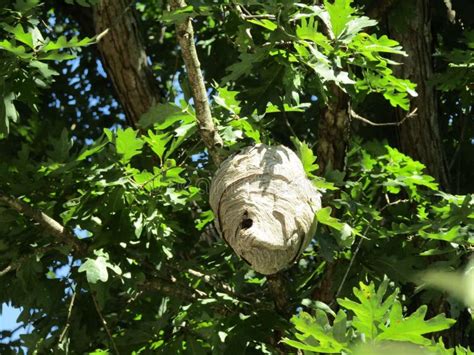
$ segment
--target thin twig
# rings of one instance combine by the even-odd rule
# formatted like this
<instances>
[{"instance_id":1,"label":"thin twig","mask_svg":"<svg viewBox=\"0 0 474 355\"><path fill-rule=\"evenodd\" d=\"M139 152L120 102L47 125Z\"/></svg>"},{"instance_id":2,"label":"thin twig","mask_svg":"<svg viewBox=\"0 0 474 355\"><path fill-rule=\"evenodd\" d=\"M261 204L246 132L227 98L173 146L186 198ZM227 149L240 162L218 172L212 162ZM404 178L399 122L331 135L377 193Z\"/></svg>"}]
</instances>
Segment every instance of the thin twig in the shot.
<instances>
[{"instance_id":1,"label":"thin twig","mask_svg":"<svg viewBox=\"0 0 474 355\"><path fill-rule=\"evenodd\" d=\"M159 277L151 278L148 279L140 285L140 288L144 290L154 290L159 292L169 297L176 297L181 299L187 302L194 302L199 297L207 297L206 293L200 290L191 288L186 285L173 283L173 281L165 280Z\"/></svg>"},{"instance_id":2,"label":"thin twig","mask_svg":"<svg viewBox=\"0 0 474 355\"><path fill-rule=\"evenodd\" d=\"M66 321L66 325L60 335L58 343L61 344L64 339L64 338L67 333L68 328L69 330L70 324L70 320L76 296L76 290L74 290L71 299L68 309L67 317Z\"/></svg>"},{"instance_id":3,"label":"thin twig","mask_svg":"<svg viewBox=\"0 0 474 355\"><path fill-rule=\"evenodd\" d=\"M295 132L288 119L287 114L283 106L283 111L282 111L285 123L288 128L293 136L296 138L297 138L297 136Z\"/></svg>"},{"instance_id":4,"label":"thin twig","mask_svg":"<svg viewBox=\"0 0 474 355\"><path fill-rule=\"evenodd\" d=\"M384 194L385 199L387 203L387 204L382 207L379 212L381 212L385 210L387 208L401 203L405 203L409 202L409 199L400 199L392 202L389 197L388 194Z\"/></svg>"},{"instance_id":5,"label":"thin twig","mask_svg":"<svg viewBox=\"0 0 474 355\"><path fill-rule=\"evenodd\" d=\"M401 125L409 118L416 116L416 115L418 108L415 108L412 112L408 113L401 121L395 122L378 123L370 121L370 120L358 114L350 108L350 113L351 117L359 120L363 122L372 126L379 126L377 127L386 126L399 126Z\"/></svg>"},{"instance_id":6,"label":"thin twig","mask_svg":"<svg viewBox=\"0 0 474 355\"><path fill-rule=\"evenodd\" d=\"M74 236L70 231L58 222L41 211L30 206L14 197L5 195L0 192L0 203L4 203L9 207L29 217L41 225L48 233L57 238L62 245L68 245L73 248L74 255L79 257L85 253L87 246ZM171 296L176 296L189 301L193 301L197 296L202 297L208 297L205 293L199 290L195 290L184 288L183 285L179 285L162 279L152 279L147 281L141 286L147 289L152 289L157 290ZM0 271L0 277L3 276L19 267L25 259L28 259L32 255L25 255ZM41 248L37 248L33 254L36 255L46 252L52 249L56 249L56 246L52 245Z\"/></svg>"},{"instance_id":7,"label":"thin twig","mask_svg":"<svg viewBox=\"0 0 474 355\"><path fill-rule=\"evenodd\" d=\"M96 42L99 42L104 37L121 22L123 21L123 18L127 12L128 12L135 1L136 0L132 0L123 10L121 14L112 21L111 25L95 36Z\"/></svg>"},{"instance_id":8,"label":"thin twig","mask_svg":"<svg viewBox=\"0 0 474 355\"><path fill-rule=\"evenodd\" d=\"M246 8L241 5L236 4L235 7L236 10L239 15L240 18L244 20L251 19L267 19L274 20L277 18L273 15L269 14L251 14ZM246 14L243 14L245 10Z\"/></svg>"},{"instance_id":9,"label":"thin twig","mask_svg":"<svg viewBox=\"0 0 474 355\"><path fill-rule=\"evenodd\" d=\"M176 23L177 38L180 45L183 59L185 64L192 93L200 135L212 158L217 165L221 162L217 149L223 147L223 141L216 128L213 121L208 101L206 89L201 71L199 60L194 42L194 32L190 17ZM171 10L177 10L187 6L185 0L170 0Z\"/></svg>"},{"instance_id":10,"label":"thin twig","mask_svg":"<svg viewBox=\"0 0 474 355\"><path fill-rule=\"evenodd\" d=\"M343 287L346 281L350 271L352 267L356 257L359 252L364 239L365 238L360 238L360 239L352 256L349 264L345 272L340 284L334 297L330 305L331 306L332 306L342 290ZM380 213L381 212L388 207L391 206L401 203L408 202L408 200L399 200L392 202L388 201L388 196L386 196L387 200L388 203L380 209ZM371 221L367 226L362 235L365 237L374 219L374 215Z\"/></svg>"},{"instance_id":11,"label":"thin twig","mask_svg":"<svg viewBox=\"0 0 474 355\"><path fill-rule=\"evenodd\" d=\"M107 323L101 311L97 301L94 293L91 290L91 295L94 305L99 316L105 329L114 350L116 354L119 354L119 352Z\"/></svg>"},{"instance_id":12,"label":"thin twig","mask_svg":"<svg viewBox=\"0 0 474 355\"><path fill-rule=\"evenodd\" d=\"M227 295L239 300L241 302L255 302L255 300L250 297L237 294L233 288L228 284L215 279L211 275L203 274L202 272L192 269L187 269L186 272L193 276L194 276L202 280L213 288L215 292L219 292Z\"/></svg>"},{"instance_id":13,"label":"thin twig","mask_svg":"<svg viewBox=\"0 0 474 355\"><path fill-rule=\"evenodd\" d=\"M23 264L24 261L31 258L38 258L41 254L41 258L45 254L50 251L57 250L58 246L56 245L46 245L48 246L40 247L35 247L34 252L30 254L25 254L21 257L17 259L5 268L4 269L0 271L0 277L5 275L10 272L14 271Z\"/></svg>"},{"instance_id":14,"label":"thin twig","mask_svg":"<svg viewBox=\"0 0 474 355\"><path fill-rule=\"evenodd\" d=\"M29 217L38 223L50 234L55 237L61 242L69 246L75 250L80 251L84 250L84 246L79 241L71 232L58 222L43 212L30 206L17 198L0 193L0 202L17 211Z\"/></svg>"},{"instance_id":15,"label":"thin twig","mask_svg":"<svg viewBox=\"0 0 474 355\"><path fill-rule=\"evenodd\" d=\"M2 340L6 340L6 338L12 338L13 335L17 332L23 328L26 328L27 324L26 326L23 321L17 327L11 330L3 330L2 333L4 333ZM13 343L11 341L7 343L10 345Z\"/></svg>"},{"instance_id":16,"label":"thin twig","mask_svg":"<svg viewBox=\"0 0 474 355\"><path fill-rule=\"evenodd\" d=\"M347 279L349 273L353 265L355 259L359 251L364 240L364 238L360 238L360 239L352 256L349 264L345 272L340 284L334 297L330 305L331 306L332 306L342 290L343 287ZM367 226L366 231L365 229L364 236L367 232L370 226Z\"/></svg>"},{"instance_id":17,"label":"thin twig","mask_svg":"<svg viewBox=\"0 0 474 355\"><path fill-rule=\"evenodd\" d=\"M13 270L13 269L17 267L13 265L15 264L11 264L7 266L7 267L0 271L0 277L1 277Z\"/></svg>"}]
</instances>

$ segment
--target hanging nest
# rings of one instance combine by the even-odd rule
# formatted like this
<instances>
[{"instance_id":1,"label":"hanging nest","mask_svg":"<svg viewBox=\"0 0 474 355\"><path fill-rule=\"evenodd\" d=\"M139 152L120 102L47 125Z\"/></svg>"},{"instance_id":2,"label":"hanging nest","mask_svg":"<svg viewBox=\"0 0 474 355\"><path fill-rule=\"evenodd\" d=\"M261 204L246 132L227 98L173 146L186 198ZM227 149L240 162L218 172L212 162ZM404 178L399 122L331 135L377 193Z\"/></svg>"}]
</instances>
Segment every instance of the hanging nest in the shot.
<instances>
[{"instance_id":1,"label":"hanging nest","mask_svg":"<svg viewBox=\"0 0 474 355\"><path fill-rule=\"evenodd\" d=\"M243 260L250 264L253 269L263 274L272 274L292 265L310 242L316 227L315 214L321 207L321 199L320 195L306 176L301 162L294 152L283 146L269 146L261 144L255 146L247 147L237 154L230 157L221 164L212 181L210 189L210 204L215 216L215 222L221 236Z\"/></svg>"}]
</instances>

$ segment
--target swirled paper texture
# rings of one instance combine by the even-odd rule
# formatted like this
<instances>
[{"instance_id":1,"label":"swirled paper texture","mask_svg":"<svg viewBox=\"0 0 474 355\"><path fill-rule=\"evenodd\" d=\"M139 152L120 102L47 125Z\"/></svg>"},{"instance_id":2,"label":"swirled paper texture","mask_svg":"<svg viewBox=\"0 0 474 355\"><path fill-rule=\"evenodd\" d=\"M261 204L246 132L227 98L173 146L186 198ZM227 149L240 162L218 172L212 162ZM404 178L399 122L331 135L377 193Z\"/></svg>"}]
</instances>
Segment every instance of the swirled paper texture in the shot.
<instances>
[{"instance_id":1,"label":"swirled paper texture","mask_svg":"<svg viewBox=\"0 0 474 355\"><path fill-rule=\"evenodd\" d=\"M307 178L302 163L295 153L283 145L271 146L260 144L255 146L248 147L224 161L217 171L212 181L210 191L210 204L215 216L215 222L221 236L241 258L250 264L253 269L262 274L272 274L292 265L309 243L316 227L315 214L321 207L321 198L319 193Z\"/></svg>"}]
</instances>

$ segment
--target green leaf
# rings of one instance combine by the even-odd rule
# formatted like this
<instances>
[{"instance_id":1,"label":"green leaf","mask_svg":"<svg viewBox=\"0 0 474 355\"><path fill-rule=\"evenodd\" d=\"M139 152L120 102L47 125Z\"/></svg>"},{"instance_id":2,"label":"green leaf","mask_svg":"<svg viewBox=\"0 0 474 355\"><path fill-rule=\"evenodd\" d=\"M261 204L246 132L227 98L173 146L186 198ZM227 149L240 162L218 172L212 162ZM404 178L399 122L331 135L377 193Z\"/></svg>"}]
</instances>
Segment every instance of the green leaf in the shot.
<instances>
[{"instance_id":1,"label":"green leaf","mask_svg":"<svg viewBox=\"0 0 474 355\"><path fill-rule=\"evenodd\" d=\"M199 217L200 218L196 220L196 229L200 231L209 223L213 220L214 220L214 215L211 209L206 211L202 212Z\"/></svg>"},{"instance_id":2,"label":"green leaf","mask_svg":"<svg viewBox=\"0 0 474 355\"><path fill-rule=\"evenodd\" d=\"M388 279L385 279L379 287L379 289L375 292L375 286L373 282L368 285L359 282L359 288L354 288L353 290L354 294L359 301L357 302L347 299L338 299L338 303L343 307L354 312L355 316L353 320L353 325L359 332L364 334L369 339L375 339L379 332L378 326L387 320L389 310L393 305L396 299L397 291L396 291L390 295L384 300L385 293L388 285Z\"/></svg>"},{"instance_id":3,"label":"green leaf","mask_svg":"<svg viewBox=\"0 0 474 355\"><path fill-rule=\"evenodd\" d=\"M460 242L464 241L461 234L459 233L461 228L460 226L454 226L448 230L436 233L431 233L421 230L419 231L419 235L422 237L427 239L442 240L450 242Z\"/></svg>"},{"instance_id":4,"label":"green leaf","mask_svg":"<svg viewBox=\"0 0 474 355\"><path fill-rule=\"evenodd\" d=\"M122 155L121 162L125 163L129 162L131 158L141 153L141 150L144 144L143 140L137 137L137 132L130 128L125 129L127 130L118 129L117 131L116 148L118 153Z\"/></svg>"},{"instance_id":5,"label":"green leaf","mask_svg":"<svg viewBox=\"0 0 474 355\"><path fill-rule=\"evenodd\" d=\"M59 162L65 162L69 157L69 152L72 147L73 143L72 139L70 139L67 129L64 128L61 133L60 137L51 140L53 146L52 150L48 152L49 157L54 161Z\"/></svg>"},{"instance_id":6,"label":"green leaf","mask_svg":"<svg viewBox=\"0 0 474 355\"><path fill-rule=\"evenodd\" d=\"M314 16L309 18L302 18L300 22L296 27L296 34L298 38L305 40L309 40L316 43L322 39L320 38L325 38L325 41L329 43L328 39L322 34L317 31L318 24Z\"/></svg>"},{"instance_id":7,"label":"green leaf","mask_svg":"<svg viewBox=\"0 0 474 355\"><path fill-rule=\"evenodd\" d=\"M97 250L94 250L94 254L97 256L95 259L89 258L82 264L78 270L80 272L86 272L87 281L93 284L97 283L98 281L105 282L108 280L108 269L112 270L115 274L121 275L122 273L120 267L109 262L109 254L105 252L101 249Z\"/></svg>"},{"instance_id":8,"label":"green leaf","mask_svg":"<svg viewBox=\"0 0 474 355\"><path fill-rule=\"evenodd\" d=\"M259 143L261 142L261 138L259 130L253 127L247 119L236 119L238 120L233 120L229 123L234 129L242 131L247 137L251 138L254 142Z\"/></svg>"},{"instance_id":9,"label":"green leaf","mask_svg":"<svg viewBox=\"0 0 474 355\"><path fill-rule=\"evenodd\" d=\"M143 140L144 139L159 158L161 163L163 163L163 156L165 151L167 147L167 143L171 140L172 136L168 133L164 133L154 134L150 129L148 132L148 137L143 137Z\"/></svg>"},{"instance_id":10,"label":"green leaf","mask_svg":"<svg viewBox=\"0 0 474 355\"><path fill-rule=\"evenodd\" d=\"M353 17L355 10L351 6L352 0L336 0L331 4L328 0L324 0L324 6L329 14L333 33L336 38L340 35L348 23Z\"/></svg>"},{"instance_id":11,"label":"green leaf","mask_svg":"<svg viewBox=\"0 0 474 355\"><path fill-rule=\"evenodd\" d=\"M175 123L181 121L185 123L190 123L194 121L194 115L190 114L188 110L183 109L174 104L167 103L165 104L157 104L151 107L146 113L142 115L138 123L139 127L144 128L148 128L153 125L155 129L159 130L163 130L169 127Z\"/></svg>"},{"instance_id":12,"label":"green leaf","mask_svg":"<svg viewBox=\"0 0 474 355\"><path fill-rule=\"evenodd\" d=\"M50 40L43 46L42 51L45 52L55 51L63 49L70 48L84 47L92 44L96 41L92 38L86 37L79 40L79 37L74 37L69 40L64 36L61 36L55 41Z\"/></svg>"},{"instance_id":13,"label":"green leaf","mask_svg":"<svg viewBox=\"0 0 474 355\"><path fill-rule=\"evenodd\" d=\"M237 99L238 92L230 90L225 87L217 87L216 89L218 94L213 96L214 102L220 106L224 108L230 112L236 115L240 115L240 103Z\"/></svg>"},{"instance_id":14,"label":"green leaf","mask_svg":"<svg viewBox=\"0 0 474 355\"><path fill-rule=\"evenodd\" d=\"M334 336L333 329L329 326L326 314L322 311L317 312L317 319L314 318L306 312L302 312L297 316L292 316L291 321L300 333L296 333L295 336L299 341L284 338L282 342L299 349L316 352L329 353L339 353L343 350L346 350L346 344L337 340ZM339 315L338 323L342 322L343 315Z\"/></svg>"},{"instance_id":15,"label":"green leaf","mask_svg":"<svg viewBox=\"0 0 474 355\"><path fill-rule=\"evenodd\" d=\"M309 177L314 177L313 173L319 169L319 165L316 162L316 157L311 149L306 142L302 142L296 137L290 137L291 140L297 149L297 153L303 165L304 169L306 173Z\"/></svg>"},{"instance_id":16,"label":"green leaf","mask_svg":"<svg viewBox=\"0 0 474 355\"><path fill-rule=\"evenodd\" d=\"M15 5L15 9L19 11L20 12L26 12L34 8L35 7L39 5L40 0L16 0Z\"/></svg>"},{"instance_id":17,"label":"green leaf","mask_svg":"<svg viewBox=\"0 0 474 355\"><path fill-rule=\"evenodd\" d=\"M59 75L59 73L49 68L49 66L45 63L38 61L34 60L29 63L30 67L37 69L45 79L50 79L54 76Z\"/></svg>"},{"instance_id":18,"label":"green leaf","mask_svg":"<svg viewBox=\"0 0 474 355\"><path fill-rule=\"evenodd\" d=\"M37 57L43 61L48 60L59 61L70 60L76 58L76 55L69 53L62 53L53 51L51 52L46 53L42 53Z\"/></svg>"},{"instance_id":19,"label":"green leaf","mask_svg":"<svg viewBox=\"0 0 474 355\"><path fill-rule=\"evenodd\" d=\"M19 116L14 104L16 97L13 93L3 94L3 100L0 100L0 133L8 134L9 132L10 122L17 122Z\"/></svg>"},{"instance_id":20,"label":"green leaf","mask_svg":"<svg viewBox=\"0 0 474 355\"><path fill-rule=\"evenodd\" d=\"M108 280L107 261L102 255L97 258L93 259L88 258L80 267L78 271L81 272L86 272L87 281L93 284L97 283L99 281L105 282Z\"/></svg>"},{"instance_id":21,"label":"green leaf","mask_svg":"<svg viewBox=\"0 0 474 355\"><path fill-rule=\"evenodd\" d=\"M245 75L249 75L252 71L253 65L261 61L267 57L268 53L262 48L255 50L255 53L248 53L244 52L239 55L239 62L233 64L226 68L229 74L222 79L222 83L226 83L230 81L234 81Z\"/></svg>"},{"instance_id":22,"label":"green leaf","mask_svg":"<svg viewBox=\"0 0 474 355\"><path fill-rule=\"evenodd\" d=\"M378 38L375 34L359 33L356 38L352 41L351 46L353 47L362 54L372 60L377 60L373 53L387 53L396 54L404 56L408 56L406 52L402 50L402 48L398 42L389 38L385 34Z\"/></svg>"},{"instance_id":23,"label":"green leaf","mask_svg":"<svg viewBox=\"0 0 474 355\"><path fill-rule=\"evenodd\" d=\"M273 22L267 19L249 19L246 21L257 25L258 25L271 31L273 31L279 26Z\"/></svg>"},{"instance_id":24,"label":"green leaf","mask_svg":"<svg viewBox=\"0 0 474 355\"><path fill-rule=\"evenodd\" d=\"M442 314L436 316L428 320L424 320L428 306L424 305L408 317L402 319L401 312L401 307L393 314L390 315L390 326L381 325L379 327L382 332L377 336L376 340L384 340L407 341L417 344L424 345L430 345L431 341L421 335L448 329L455 323L455 320L447 318Z\"/></svg>"},{"instance_id":25,"label":"green leaf","mask_svg":"<svg viewBox=\"0 0 474 355\"><path fill-rule=\"evenodd\" d=\"M336 340L343 344L347 342L347 338L346 334L347 330L347 316L345 312L344 311L340 309L337 314L333 324L333 335Z\"/></svg>"},{"instance_id":26,"label":"green leaf","mask_svg":"<svg viewBox=\"0 0 474 355\"><path fill-rule=\"evenodd\" d=\"M283 112L305 112L308 107L309 109L310 105L309 103L302 103L298 105L294 106L289 105L284 103L282 107L280 106L269 103L265 110L265 114Z\"/></svg>"},{"instance_id":27,"label":"green leaf","mask_svg":"<svg viewBox=\"0 0 474 355\"><path fill-rule=\"evenodd\" d=\"M103 150L104 147L109 143L105 138L103 135L102 138L93 143L91 146L85 146L79 154L77 158L75 158L79 161L80 161L84 160L93 155Z\"/></svg>"},{"instance_id":28,"label":"green leaf","mask_svg":"<svg viewBox=\"0 0 474 355\"><path fill-rule=\"evenodd\" d=\"M33 58L33 54L29 52L27 54L25 47L23 46L16 46L11 42L7 40L3 40L1 41L0 42L0 49L2 49L14 54L15 55L23 59L29 59Z\"/></svg>"},{"instance_id":29,"label":"green leaf","mask_svg":"<svg viewBox=\"0 0 474 355\"><path fill-rule=\"evenodd\" d=\"M341 221L331 216L332 211L331 207L328 206L323 208L316 212L316 218L319 223L327 225L339 231L343 230L346 224L341 222Z\"/></svg>"},{"instance_id":30,"label":"green leaf","mask_svg":"<svg viewBox=\"0 0 474 355\"><path fill-rule=\"evenodd\" d=\"M7 28L8 31L13 34L15 39L20 42L24 44L25 44L32 49L34 49L35 45L33 41L33 37L32 32L25 32L22 25L18 24L16 27L12 28Z\"/></svg>"},{"instance_id":31,"label":"green leaf","mask_svg":"<svg viewBox=\"0 0 474 355\"><path fill-rule=\"evenodd\" d=\"M344 29L339 36L338 39L342 42L347 44L352 41L357 34L362 30L368 27L372 27L377 25L377 21L376 21L364 16L360 16L362 17L357 17L349 21L346 25Z\"/></svg>"},{"instance_id":32,"label":"green leaf","mask_svg":"<svg viewBox=\"0 0 474 355\"><path fill-rule=\"evenodd\" d=\"M382 354L393 355L400 355L404 354L409 355L431 355L435 354L440 355L444 353L439 352L435 352L430 349L408 343L396 342L388 342L366 343L361 343L355 345L352 349L351 355L378 355ZM447 353L444 355L454 355L451 353Z\"/></svg>"}]
</instances>

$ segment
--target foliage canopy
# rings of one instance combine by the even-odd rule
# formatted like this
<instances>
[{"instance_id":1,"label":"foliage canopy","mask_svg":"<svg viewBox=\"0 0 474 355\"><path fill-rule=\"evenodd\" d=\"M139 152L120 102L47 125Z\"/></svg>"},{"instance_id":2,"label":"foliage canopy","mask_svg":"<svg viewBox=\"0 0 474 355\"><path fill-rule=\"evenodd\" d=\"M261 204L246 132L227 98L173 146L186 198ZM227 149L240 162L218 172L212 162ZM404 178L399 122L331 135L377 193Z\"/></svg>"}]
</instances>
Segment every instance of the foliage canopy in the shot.
<instances>
[{"instance_id":1,"label":"foliage canopy","mask_svg":"<svg viewBox=\"0 0 474 355\"><path fill-rule=\"evenodd\" d=\"M289 1L189 1L189 5L174 9L160 0L129 2L107 31L94 33L100 0L41 1L37 0L0 1L0 301L21 309L18 321L30 331L0 330L1 353L162 353L223 354L244 353L338 353L363 354L386 352L473 354L474 265L469 259L474 247L473 152L474 31L469 17L470 1L460 1L455 24L449 22L444 1L414 0L431 6L433 44L433 75L423 84L399 71L415 56L392 37L407 19L421 16L409 6L390 1L387 9L377 1L328 0L296 3ZM299 154L307 175L324 196L315 237L296 264L277 276L263 277L239 260L217 234L208 202L208 186L216 167L202 140L201 113L195 108L195 83L184 67L174 25L192 16L197 54L201 63L214 124L225 145L217 150L222 159L252 143L285 144ZM158 98L136 122L124 114L126 95L118 93L113 60L134 66L123 57L108 57L101 45L120 24L135 19ZM451 178L449 187L430 175L437 168L413 159L401 142L399 129L406 121L421 120L427 86L436 95L436 127L442 147L434 153L448 158L447 169ZM419 131L420 146L427 142L427 132ZM123 6L123 0L108 5Z\"/></svg>"}]
</instances>

